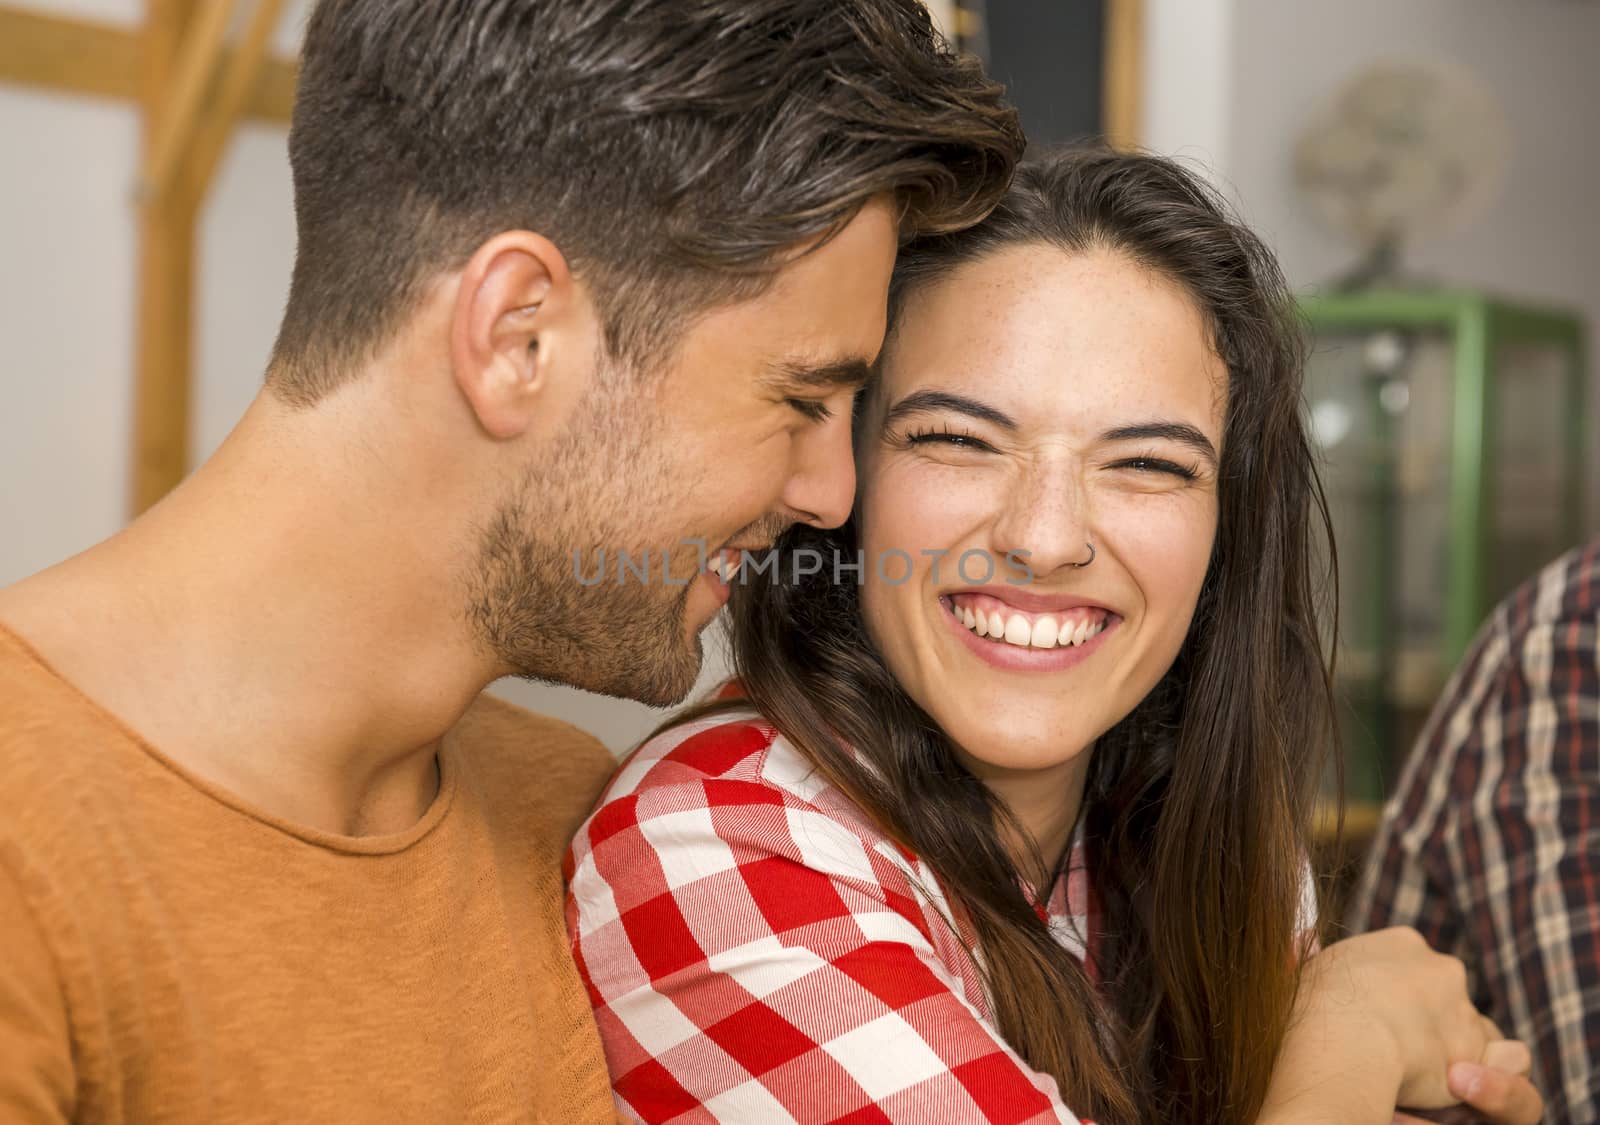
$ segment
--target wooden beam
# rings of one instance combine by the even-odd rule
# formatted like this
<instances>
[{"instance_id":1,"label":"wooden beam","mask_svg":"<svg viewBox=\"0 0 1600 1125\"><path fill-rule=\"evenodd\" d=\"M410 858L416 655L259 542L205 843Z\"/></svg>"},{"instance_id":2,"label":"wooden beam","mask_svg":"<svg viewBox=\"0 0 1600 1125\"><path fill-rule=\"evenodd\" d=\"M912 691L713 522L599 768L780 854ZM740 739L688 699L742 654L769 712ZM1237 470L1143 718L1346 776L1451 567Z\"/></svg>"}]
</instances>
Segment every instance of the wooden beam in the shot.
<instances>
[{"instance_id":1,"label":"wooden beam","mask_svg":"<svg viewBox=\"0 0 1600 1125\"><path fill-rule=\"evenodd\" d=\"M259 76L253 90L247 95L241 115L247 119L287 125L290 119L295 97L299 73L298 61L268 54L261 61ZM224 65L232 67L232 58L225 58Z\"/></svg>"},{"instance_id":2,"label":"wooden beam","mask_svg":"<svg viewBox=\"0 0 1600 1125\"><path fill-rule=\"evenodd\" d=\"M1102 84L1103 120L1105 139L1117 149L1130 149L1138 146L1142 139L1143 37L1143 0L1105 0L1104 46Z\"/></svg>"},{"instance_id":3,"label":"wooden beam","mask_svg":"<svg viewBox=\"0 0 1600 1125\"><path fill-rule=\"evenodd\" d=\"M235 0L199 0L200 5L185 35L174 66L173 77L159 114L155 120L156 130L141 170L139 189L140 193L157 199L167 192L178 169L188 152L206 100L214 89Z\"/></svg>"},{"instance_id":4,"label":"wooden beam","mask_svg":"<svg viewBox=\"0 0 1600 1125\"><path fill-rule=\"evenodd\" d=\"M197 206L203 206L217 166L244 108L260 83L269 42L281 15L283 0L256 0L255 8L232 59L223 74L217 95L202 115L196 127L183 171L184 187Z\"/></svg>"},{"instance_id":5,"label":"wooden beam","mask_svg":"<svg viewBox=\"0 0 1600 1125\"><path fill-rule=\"evenodd\" d=\"M144 68L144 42L140 32L106 24L45 14L0 3L0 81L55 92L136 102L141 99L141 78ZM296 62L274 56L265 62L261 76L244 105L245 118L281 124L289 122L297 77ZM233 50L224 48L220 66L231 67Z\"/></svg>"},{"instance_id":6,"label":"wooden beam","mask_svg":"<svg viewBox=\"0 0 1600 1125\"><path fill-rule=\"evenodd\" d=\"M133 516L145 511L181 481L187 470L191 386L195 239L195 207L185 193L172 192L161 198L146 197L138 205L139 274L132 459L130 478L130 506ZM184 37L191 23L193 0L146 0L147 17L143 34L141 87L143 156L147 159L154 153Z\"/></svg>"},{"instance_id":7,"label":"wooden beam","mask_svg":"<svg viewBox=\"0 0 1600 1125\"><path fill-rule=\"evenodd\" d=\"M122 29L0 6L0 81L111 98L131 99L136 96L140 65L135 36Z\"/></svg>"}]
</instances>

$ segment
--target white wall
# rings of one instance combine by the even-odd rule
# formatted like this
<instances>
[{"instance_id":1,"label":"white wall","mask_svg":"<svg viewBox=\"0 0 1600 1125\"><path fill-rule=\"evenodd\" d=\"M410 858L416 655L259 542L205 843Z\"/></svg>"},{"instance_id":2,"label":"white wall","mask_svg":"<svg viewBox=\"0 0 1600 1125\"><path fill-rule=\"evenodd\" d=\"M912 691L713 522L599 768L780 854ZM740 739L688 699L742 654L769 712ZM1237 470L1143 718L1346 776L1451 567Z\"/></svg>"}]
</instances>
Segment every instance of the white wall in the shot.
<instances>
[{"instance_id":1,"label":"white wall","mask_svg":"<svg viewBox=\"0 0 1600 1125\"><path fill-rule=\"evenodd\" d=\"M133 329L134 238L129 196L138 147L133 112L102 102L41 96L0 86L0 142L5 168L0 177L0 340L4 340L4 368L0 378L0 585L91 544L120 526L125 506Z\"/></svg>"},{"instance_id":2,"label":"white wall","mask_svg":"<svg viewBox=\"0 0 1600 1125\"><path fill-rule=\"evenodd\" d=\"M131 193L138 167L138 117L128 104L0 86L0 138L5 164L0 180L0 339L5 340L6 367L0 379L0 585L13 581L113 533L125 518L135 320L136 247ZM248 124L240 129L221 165L199 226L193 455L199 459L215 448L255 392L282 309L292 262L294 238L284 129ZM140 0L55 0L30 6L60 15L131 26L140 18ZM275 45L284 54L297 50L305 5L288 4Z\"/></svg>"},{"instance_id":3,"label":"white wall","mask_svg":"<svg viewBox=\"0 0 1600 1125\"><path fill-rule=\"evenodd\" d=\"M1141 143L1151 150L1192 161L1210 173L1229 167L1230 159L1233 32L1237 0L1145 0Z\"/></svg>"},{"instance_id":4,"label":"white wall","mask_svg":"<svg viewBox=\"0 0 1600 1125\"><path fill-rule=\"evenodd\" d=\"M1350 258L1340 241L1309 223L1295 198L1284 153L1305 115L1347 76L1366 63L1387 57L1438 57L1463 65L1481 80L1503 106L1513 135L1513 170L1495 207L1470 229L1418 246L1411 258L1418 270L1515 294L1586 306L1600 324L1600 222L1594 209L1600 194L1600 151L1593 146L1595 114L1600 114L1600 70L1593 61L1600 44L1600 5L1545 1L1488 0L1342 0L1335 6L1312 0L1235 0L1238 12L1232 102L1234 142L1228 167L1252 220L1272 237L1292 276L1310 282L1340 270Z\"/></svg>"},{"instance_id":5,"label":"white wall","mask_svg":"<svg viewBox=\"0 0 1600 1125\"><path fill-rule=\"evenodd\" d=\"M1600 4L1540 0L1192 0L1149 0L1153 27L1148 35L1146 64L1147 142L1158 151L1214 152L1214 176L1236 196L1248 221L1275 247L1292 283L1304 290L1325 282L1349 267L1353 253L1339 237L1323 229L1300 201L1292 180L1289 154L1303 120L1347 78L1369 63L1394 58L1443 59L1463 66L1485 84L1502 105L1513 136L1512 169L1498 202L1471 228L1420 244L1407 254L1408 268L1453 284L1485 287L1513 297L1550 302L1586 313L1590 336L1590 526L1600 528L1600 201L1600 148L1594 145L1594 123L1600 116ZM1220 127L1214 101L1220 95L1227 101Z\"/></svg>"}]
</instances>

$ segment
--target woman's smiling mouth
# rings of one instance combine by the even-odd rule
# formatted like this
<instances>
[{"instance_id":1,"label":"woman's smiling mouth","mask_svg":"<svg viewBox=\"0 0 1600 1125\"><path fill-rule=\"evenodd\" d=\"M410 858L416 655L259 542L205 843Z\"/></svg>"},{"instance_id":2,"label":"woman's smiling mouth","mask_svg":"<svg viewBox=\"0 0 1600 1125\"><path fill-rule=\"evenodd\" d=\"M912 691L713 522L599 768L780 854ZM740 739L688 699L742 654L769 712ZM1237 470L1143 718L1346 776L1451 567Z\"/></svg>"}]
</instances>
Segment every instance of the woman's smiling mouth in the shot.
<instances>
[{"instance_id":1,"label":"woman's smiling mouth","mask_svg":"<svg viewBox=\"0 0 1600 1125\"><path fill-rule=\"evenodd\" d=\"M1123 619L1103 606L1079 602L1046 613L1020 607L990 593L948 593L938 598L946 618L958 630L965 645L986 662L1002 668L1029 670L1056 670L1076 664L1098 647L1102 637Z\"/></svg>"}]
</instances>

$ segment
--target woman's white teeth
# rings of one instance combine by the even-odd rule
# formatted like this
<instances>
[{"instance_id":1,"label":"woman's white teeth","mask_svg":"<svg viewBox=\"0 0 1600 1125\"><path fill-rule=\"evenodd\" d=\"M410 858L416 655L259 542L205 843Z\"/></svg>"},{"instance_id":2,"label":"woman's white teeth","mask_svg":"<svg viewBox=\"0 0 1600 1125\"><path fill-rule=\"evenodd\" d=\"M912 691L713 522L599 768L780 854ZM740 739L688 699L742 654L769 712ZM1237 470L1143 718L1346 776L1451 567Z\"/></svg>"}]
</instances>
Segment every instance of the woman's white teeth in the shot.
<instances>
[{"instance_id":1,"label":"woman's white teeth","mask_svg":"<svg viewBox=\"0 0 1600 1125\"><path fill-rule=\"evenodd\" d=\"M730 558L726 555L719 555L709 561L708 569L712 571L726 584L731 584L742 564L743 558L742 553Z\"/></svg>"},{"instance_id":2,"label":"woman's white teeth","mask_svg":"<svg viewBox=\"0 0 1600 1125\"><path fill-rule=\"evenodd\" d=\"M1006 615L1001 611L988 612L963 606L954 610L959 621L981 637L989 637L1015 646L1045 649L1056 647L1080 646L1104 630L1106 619L1081 619L1076 622L1061 623L1053 616L1045 615L1032 622L1021 614Z\"/></svg>"}]
</instances>

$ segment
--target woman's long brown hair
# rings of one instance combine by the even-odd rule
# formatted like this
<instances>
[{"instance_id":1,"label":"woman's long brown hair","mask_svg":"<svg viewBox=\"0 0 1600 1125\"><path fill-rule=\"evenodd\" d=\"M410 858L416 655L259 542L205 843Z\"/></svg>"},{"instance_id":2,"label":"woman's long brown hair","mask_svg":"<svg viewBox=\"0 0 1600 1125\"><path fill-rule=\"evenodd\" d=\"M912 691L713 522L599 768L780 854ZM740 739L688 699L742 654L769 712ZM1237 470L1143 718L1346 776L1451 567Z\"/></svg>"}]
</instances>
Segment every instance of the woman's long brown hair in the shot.
<instances>
[{"instance_id":1,"label":"woman's long brown hair","mask_svg":"<svg viewBox=\"0 0 1600 1125\"><path fill-rule=\"evenodd\" d=\"M864 629L857 586L820 575L793 581L788 552L806 548L855 560L859 542L854 521L831 531L796 525L779 540L780 565L745 578L729 603L733 663L747 700L703 705L673 719L672 726L729 707L752 706L898 840L927 860L951 903L977 934L994 1018L1002 1034L1031 1066L1055 1076L1066 1104L1103 1125L1247 1123L1260 1111L1296 994L1302 880L1312 804L1332 740L1330 675L1320 641L1338 593L1315 560L1333 555L1326 508L1301 416L1302 335L1286 285L1271 254L1196 177L1172 162L1149 156L1069 148L1024 163L1003 205L977 228L913 242L902 254L891 294L891 325L909 293L984 255L1022 243L1052 244L1068 254L1110 248L1182 284L1205 314L1229 376L1215 546L1191 628L1173 666L1142 704L1095 743L1081 820L1090 883L1099 902L1101 929L1091 936L1099 981L1053 937L1030 905L1019 865L1001 841L1015 818L957 758L945 733L895 682Z\"/></svg>"}]
</instances>

